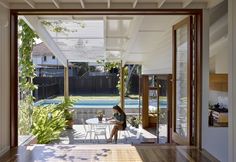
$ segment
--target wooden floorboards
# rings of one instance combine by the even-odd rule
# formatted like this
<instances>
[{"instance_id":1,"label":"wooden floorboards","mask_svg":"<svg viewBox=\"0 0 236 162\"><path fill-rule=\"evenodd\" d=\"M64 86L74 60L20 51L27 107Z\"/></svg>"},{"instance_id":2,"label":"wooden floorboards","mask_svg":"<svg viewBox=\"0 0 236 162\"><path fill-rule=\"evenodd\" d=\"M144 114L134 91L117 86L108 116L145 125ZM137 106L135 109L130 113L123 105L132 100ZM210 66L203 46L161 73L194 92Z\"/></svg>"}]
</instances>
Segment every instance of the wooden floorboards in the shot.
<instances>
[{"instance_id":1,"label":"wooden floorboards","mask_svg":"<svg viewBox=\"0 0 236 162\"><path fill-rule=\"evenodd\" d=\"M45 161L54 162L75 162L79 161L86 162L96 161L103 162L159 162L209 162L218 161L210 155L193 147L182 146L164 145L135 145L137 146L121 144L120 145L110 144L103 144L101 145L34 145L25 147L23 146L13 149L8 152L2 157L0 158L0 162L34 162L32 161L39 162Z\"/></svg>"}]
</instances>

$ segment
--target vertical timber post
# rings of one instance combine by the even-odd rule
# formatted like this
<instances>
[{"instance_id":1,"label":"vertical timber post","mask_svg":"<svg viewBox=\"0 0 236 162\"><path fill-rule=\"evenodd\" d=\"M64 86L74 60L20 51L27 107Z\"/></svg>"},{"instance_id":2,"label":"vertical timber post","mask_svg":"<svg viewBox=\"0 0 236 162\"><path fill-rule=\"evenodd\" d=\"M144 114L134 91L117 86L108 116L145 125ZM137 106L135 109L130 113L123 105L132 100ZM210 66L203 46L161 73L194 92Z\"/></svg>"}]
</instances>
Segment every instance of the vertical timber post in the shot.
<instances>
[{"instance_id":1,"label":"vertical timber post","mask_svg":"<svg viewBox=\"0 0 236 162\"><path fill-rule=\"evenodd\" d=\"M69 97L69 72L68 63L67 61L67 65L68 66L64 67L64 97L65 99Z\"/></svg>"},{"instance_id":2,"label":"vertical timber post","mask_svg":"<svg viewBox=\"0 0 236 162\"><path fill-rule=\"evenodd\" d=\"M124 110L125 106L125 94L124 79L124 69L122 61L121 60L120 71L120 105L123 110Z\"/></svg>"}]
</instances>

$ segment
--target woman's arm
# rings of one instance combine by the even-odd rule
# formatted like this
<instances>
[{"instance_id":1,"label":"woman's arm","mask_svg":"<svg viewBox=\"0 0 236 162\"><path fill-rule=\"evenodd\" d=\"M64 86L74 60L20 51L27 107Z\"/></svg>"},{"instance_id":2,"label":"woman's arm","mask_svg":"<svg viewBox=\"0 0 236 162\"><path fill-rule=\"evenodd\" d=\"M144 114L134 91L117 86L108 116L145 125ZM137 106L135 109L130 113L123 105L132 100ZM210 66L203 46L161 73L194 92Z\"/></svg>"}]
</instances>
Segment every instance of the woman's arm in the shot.
<instances>
[{"instance_id":1,"label":"woman's arm","mask_svg":"<svg viewBox=\"0 0 236 162\"><path fill-rule=\"evenodd\" d=\"M114 117L109 117L111 118L106 118L107 121L110 120L114 119Z\"/></svg>"}]
</instances>

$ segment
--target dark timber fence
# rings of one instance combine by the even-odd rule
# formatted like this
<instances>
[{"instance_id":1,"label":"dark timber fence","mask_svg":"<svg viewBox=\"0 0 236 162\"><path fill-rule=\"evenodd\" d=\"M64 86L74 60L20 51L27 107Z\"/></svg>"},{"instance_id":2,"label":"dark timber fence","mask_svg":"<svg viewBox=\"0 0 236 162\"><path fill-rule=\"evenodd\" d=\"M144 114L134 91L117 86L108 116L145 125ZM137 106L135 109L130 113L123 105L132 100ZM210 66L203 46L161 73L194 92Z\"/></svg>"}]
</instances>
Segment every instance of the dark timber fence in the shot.
<instances>
[{"instance_id":1,"label":"dark timber fence","mask_svg":"<svg viewBox=\"0 0 236 162\"><path fill-rule=\"evenodd\" d=\"M119 79L116 74L110 74L112 75L100 76L89 76L89 75L82 77L69 77L69 89L70 95L89 95L110 94L118 94L118 91L116 87L117 84ZM33 81L35 85L38 85L38 89L34 91L34 95L36 99L36 100L48 98L60 95L63 95L64 89L64 78L62 77L35 77ZM130 93L138 93L139 81L139 77L135 75L131 77L129 87Z\"/></svg>"}]
</instances>

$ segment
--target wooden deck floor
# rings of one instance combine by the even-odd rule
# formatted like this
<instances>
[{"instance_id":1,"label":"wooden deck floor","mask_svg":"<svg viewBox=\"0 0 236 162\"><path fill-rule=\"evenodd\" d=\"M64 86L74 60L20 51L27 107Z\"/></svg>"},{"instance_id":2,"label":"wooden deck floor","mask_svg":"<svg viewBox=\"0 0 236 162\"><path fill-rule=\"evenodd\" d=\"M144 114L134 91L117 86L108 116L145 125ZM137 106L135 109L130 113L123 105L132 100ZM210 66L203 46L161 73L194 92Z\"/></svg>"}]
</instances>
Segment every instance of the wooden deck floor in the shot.
<instances>
[{"instance_id":1,"label":"wooden deck floor","mask_svg":"<svg viewBox=\"0 0 236 162\"><path fill-rule=\"evenodd\" d=\"M24 147L23 146L12 150L8 152L2 157L0 159L1 162L30 162L34 161L39 162L43 161L56 162L74 162L81 161L85 162L89 161L110 162L139 162L143 161L146 162L205 162L218 161L206 153L198 150L193 147L178 146L166 145L139 145L135 146L129 145L111 145L105 144L103 145L35 145Z\"/></svg>"}]
</instances>

